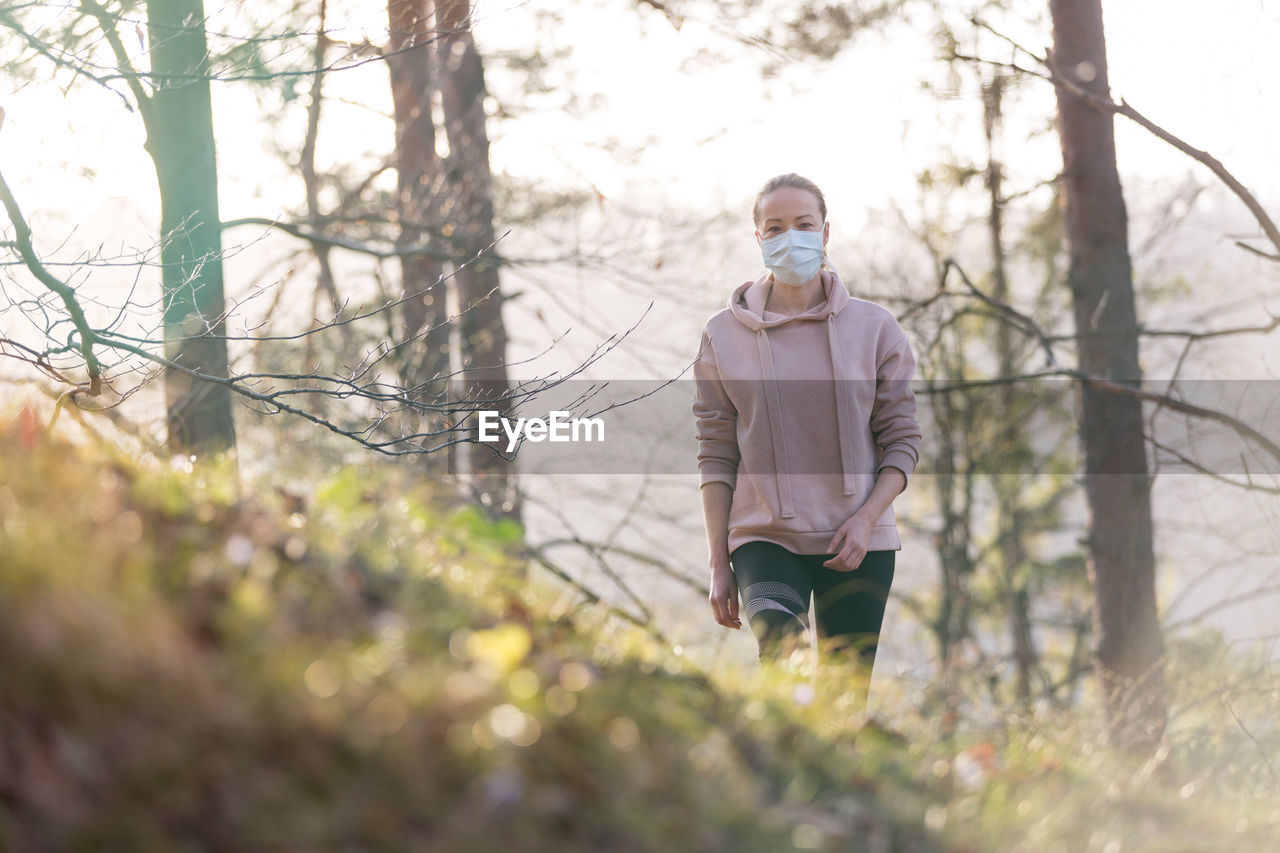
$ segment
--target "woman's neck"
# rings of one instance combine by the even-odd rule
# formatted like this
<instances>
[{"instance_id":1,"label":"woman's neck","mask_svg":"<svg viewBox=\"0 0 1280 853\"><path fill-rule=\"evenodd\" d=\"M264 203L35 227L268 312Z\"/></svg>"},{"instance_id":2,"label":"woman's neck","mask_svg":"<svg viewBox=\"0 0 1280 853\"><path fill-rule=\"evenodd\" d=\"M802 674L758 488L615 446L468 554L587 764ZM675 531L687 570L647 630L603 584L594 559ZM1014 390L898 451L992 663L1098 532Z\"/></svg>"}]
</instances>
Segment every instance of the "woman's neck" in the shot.
<instances>
[{"instance_id":1,"label":"woman's neck","mask_svg":"<svg viewBox=\"0 0 1280 853\"><path fill-rule=\"evenodd\" d=\"M765 310L781 314L796 315L807 311L821 304L826 299L820 272L807 283L801 286L786 285L773 280L764 306Z\"/></svg>"}]
</instances>

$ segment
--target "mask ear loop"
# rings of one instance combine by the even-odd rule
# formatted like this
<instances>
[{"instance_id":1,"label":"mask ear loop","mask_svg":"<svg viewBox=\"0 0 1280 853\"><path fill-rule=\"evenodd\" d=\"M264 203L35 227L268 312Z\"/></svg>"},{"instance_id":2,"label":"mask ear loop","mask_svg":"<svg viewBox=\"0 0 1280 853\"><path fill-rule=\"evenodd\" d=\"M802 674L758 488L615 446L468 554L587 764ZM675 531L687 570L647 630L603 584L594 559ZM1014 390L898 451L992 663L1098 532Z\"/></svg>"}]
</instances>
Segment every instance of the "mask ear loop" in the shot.
<instances>
[{"instance_id":1,"label":"mask ear loop","mask_svg":"<svg viewBox=\"0 0 1280 853\"><path fill-rule=\"evenodd\" d=\"M826 242L824 240L821 268L829 270L839 278L839 274L831 263L827 250ZM824 219L819 231L825 231L829 220Z\"/></svg>"}]
</instances>

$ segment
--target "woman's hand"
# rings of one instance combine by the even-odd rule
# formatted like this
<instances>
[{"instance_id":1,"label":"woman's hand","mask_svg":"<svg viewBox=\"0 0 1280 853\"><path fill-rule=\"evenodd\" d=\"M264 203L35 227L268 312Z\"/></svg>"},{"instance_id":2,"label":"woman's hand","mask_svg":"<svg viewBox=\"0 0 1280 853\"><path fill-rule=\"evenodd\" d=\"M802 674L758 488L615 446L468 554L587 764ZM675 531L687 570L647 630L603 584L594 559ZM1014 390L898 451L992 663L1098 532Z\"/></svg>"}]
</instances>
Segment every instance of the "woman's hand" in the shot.
<instances>
[{"instance_id":1,"label":"woman's hand","mask_svg":"<svg viewBox=\"0 0 1280 853\"><path fill-rule=\"evenodd\" d=\"M870 494L859 510L840 527L828 546L827 553L834 553L834 557L822 564L837 571L850 571L858 568L866 554L871 532L876 520L882 517L891 505L894 498L904 490L907 482L905 473L895 466L889 465L880 469Z\"/></svg>"},{"instance_id":2,"label":"woman's hand","mask_svg":"<svg viewBox=\"0 0 1280 853\"><path fill-rule=\"evenodd\" d=\"M851 571L857 569L866 554L873 522L869 516L858 512L841 525L828 547L827 552L836 555L822 564L826 567L838 571Z\"/></svg>"},{"instance_id":3,"label":"woman's hand","mask_svg":"<svg viewBox=\"0 0 1280 853\"><path fill-rule=\"evenodd\" d=\"M713 567L709 597L715 620L720 625L737 629L741 627L739 616L739 594L735 576L729 566Z\"/></svg>"}]
</instances>

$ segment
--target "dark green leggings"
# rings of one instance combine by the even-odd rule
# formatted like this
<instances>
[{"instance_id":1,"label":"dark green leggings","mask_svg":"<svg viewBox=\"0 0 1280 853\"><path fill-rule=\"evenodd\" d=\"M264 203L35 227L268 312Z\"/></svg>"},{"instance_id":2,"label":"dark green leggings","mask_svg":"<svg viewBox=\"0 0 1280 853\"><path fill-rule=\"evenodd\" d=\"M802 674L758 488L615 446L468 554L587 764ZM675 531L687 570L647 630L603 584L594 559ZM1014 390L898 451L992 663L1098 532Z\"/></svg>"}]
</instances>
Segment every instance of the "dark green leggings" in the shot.
<instances>
[{"instance_id":1,"label":"dark green leggings","mask_svg":"<svg viewBox=\"0 0 1280 853\"><path fill-rule=\"evenodd\" d=\"M741 599L743 612L758 642L760 660L774 660L789 653L796 642L807 643L810 596L812 592L818 638L821 647L831 649L855 649L868 673L873 666L886 603L893 578L896 552L892 550L869 551L854 571L837 571L821 565L835 555L799 555L774 543L753 540L737 547L730 556Z\"/></svg>"}]
</instances>

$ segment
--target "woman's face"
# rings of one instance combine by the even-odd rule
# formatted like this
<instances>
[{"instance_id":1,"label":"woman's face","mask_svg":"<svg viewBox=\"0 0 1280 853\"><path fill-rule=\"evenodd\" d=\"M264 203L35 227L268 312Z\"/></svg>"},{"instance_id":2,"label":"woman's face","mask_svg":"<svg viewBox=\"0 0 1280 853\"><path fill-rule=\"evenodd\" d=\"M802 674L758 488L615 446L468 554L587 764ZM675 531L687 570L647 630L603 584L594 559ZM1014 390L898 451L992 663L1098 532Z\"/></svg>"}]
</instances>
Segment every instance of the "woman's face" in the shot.
<instances>
[{"instance_id":1,"label":"woman's face","mask_svg":"<svg viewBox=\"0 0 1280 853\"><path fill-rule=\"evenodd\" d=\"M817 199L811 192L793 187L782 187L764 196L760 203L759 220L755 235L758 242L790 230L814 230L823 226L823 246L827 244L829 236L829 225L824 226Z\"/></svg>"}]
</instances>

